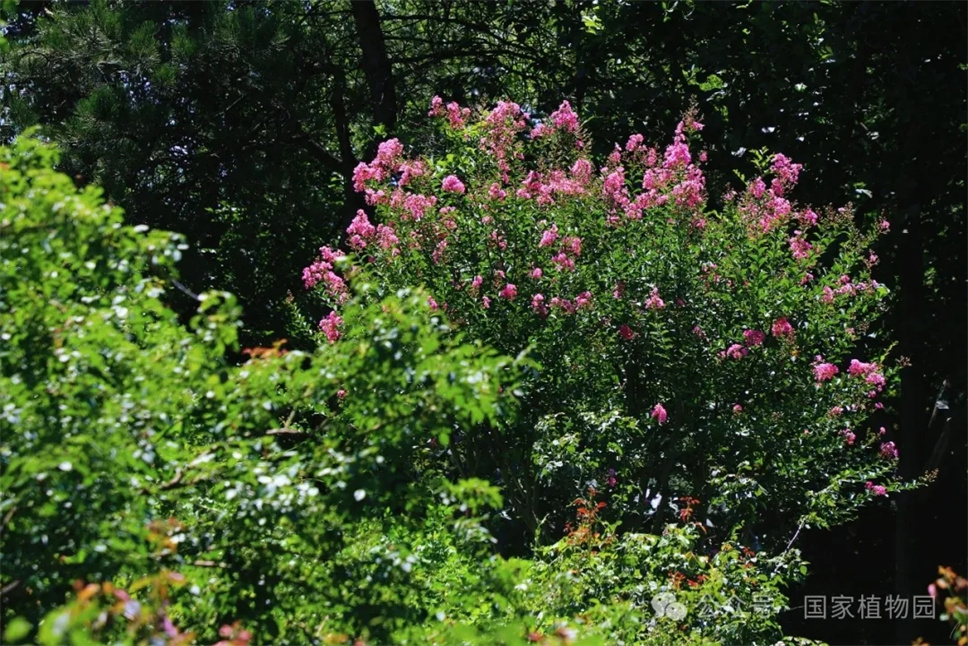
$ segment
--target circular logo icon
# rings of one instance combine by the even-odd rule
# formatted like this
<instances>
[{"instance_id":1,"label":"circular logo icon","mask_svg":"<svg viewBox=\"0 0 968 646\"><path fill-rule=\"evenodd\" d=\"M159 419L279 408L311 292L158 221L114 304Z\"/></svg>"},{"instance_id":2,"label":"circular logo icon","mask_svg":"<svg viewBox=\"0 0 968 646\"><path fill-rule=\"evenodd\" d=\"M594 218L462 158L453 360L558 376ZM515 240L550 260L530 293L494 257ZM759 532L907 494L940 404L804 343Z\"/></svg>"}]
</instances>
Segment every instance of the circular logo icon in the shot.
<instances>
[{"instance_id":1,"label":"circular logo icon","mask_svg":"<svg viewBox=\"0 0 968 646\"><path fill-rule=\"evenodd\" d=\"M687 615L687 610L684 605L676 601L674 594L665 590L655 595L651 601L651 605L658 616L666 616L676 621L682 620Z\"/></svg>"}]
</instances>

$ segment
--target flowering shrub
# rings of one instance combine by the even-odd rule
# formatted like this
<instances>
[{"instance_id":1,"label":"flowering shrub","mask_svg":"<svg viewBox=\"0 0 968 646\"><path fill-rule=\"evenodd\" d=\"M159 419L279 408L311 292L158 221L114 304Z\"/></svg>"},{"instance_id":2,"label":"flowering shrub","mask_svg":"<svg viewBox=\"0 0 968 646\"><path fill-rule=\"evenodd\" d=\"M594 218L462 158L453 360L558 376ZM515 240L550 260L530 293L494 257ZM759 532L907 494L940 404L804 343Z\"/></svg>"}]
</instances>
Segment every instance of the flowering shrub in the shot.
<instances>
[{"instance_id":1,"label":"flowering shrub","mask_svg":"<svg viewBox=\"0 0 968 646\"><path fill-rule=\"evenodd\" d=\"M427 287L430 307L445 312L461 333L514 355L528 348L541 367L530 378L524 415L496 436L487 429L464 428L458 463L478 463L483 474L497 468L514 513L534 531L546 520L564 523L566 505L590 483L608 482L609 514L627 528L664 526L685 496L702 502L693 517L722 538L742 525L748 539L776 549L787 544L797 527L842 522L866 502L906 486L893 477L898 448L867 427L894 383L896 368L887 355L868 356L864 343L870 322L881 311L889 290L870 276L878 257L869 249L887 221L867 232L856 229L850 207L815 210L791 200L802 167L781 154L761 159L758 176L722 196L722 209L712 210L701 165L707 155L693 148L703 125L690 113L678 124L671 144L661 151L634 134L600 164L588 158L579 120L567 102L540 122L509 101L474 120L468 110L434 99L430 111L444 143L437 154L412 158L395 138L382 144L373 162L359 164L353 177L380 224L361 210L348 230L352 259L326 247L304 276L335 309L342 306L350 272L361 272L390 290L417 283ZM320 324L329 342L338 338L334 313Z\"/></svg>"}]
</instances>

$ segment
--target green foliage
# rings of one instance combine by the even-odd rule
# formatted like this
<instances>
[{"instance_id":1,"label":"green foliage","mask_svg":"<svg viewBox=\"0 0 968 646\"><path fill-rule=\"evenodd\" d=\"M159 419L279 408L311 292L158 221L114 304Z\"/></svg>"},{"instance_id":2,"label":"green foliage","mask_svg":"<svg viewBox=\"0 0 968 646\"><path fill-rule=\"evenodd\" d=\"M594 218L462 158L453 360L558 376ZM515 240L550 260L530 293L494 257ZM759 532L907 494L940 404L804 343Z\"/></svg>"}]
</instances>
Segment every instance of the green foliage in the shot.
<instances>
[{"instance_id":1,"label":"green foliage","mask_svg":"<svg viewBox=\"0 0 968 646\"><path fill-rule=\"evenodd\" d=\"M425 296L403 292L346 316L346 345L309 354L257 347L241 367L224 361L237 339L238 311L230 294L204 293L190 328L181 327L164 301L181 245L176 235L122 226L120 210L102 204L96 189L75 190L69 178L50 170L55 153L35 140L24 138L0 154L0 260L0 338L0 397L3 474L0 478L5 629L9 641L29 636L43 643L115 640L137 644L159 634L174 643L181 627L206 640L233 621L258 628L258 641L302 642L342 633L381 641L429 620L423 590L434 588L428 568L442 559L464 559L490 544L478 519L501 500L493 487L478 481L447 483L426 472L419 459L431 441L446 445L451 428L511 415L516 363L472 344L442 339L443 322L427 315ZM58 609L79 580L71 606Z\"/></svg>"}]
</instances>

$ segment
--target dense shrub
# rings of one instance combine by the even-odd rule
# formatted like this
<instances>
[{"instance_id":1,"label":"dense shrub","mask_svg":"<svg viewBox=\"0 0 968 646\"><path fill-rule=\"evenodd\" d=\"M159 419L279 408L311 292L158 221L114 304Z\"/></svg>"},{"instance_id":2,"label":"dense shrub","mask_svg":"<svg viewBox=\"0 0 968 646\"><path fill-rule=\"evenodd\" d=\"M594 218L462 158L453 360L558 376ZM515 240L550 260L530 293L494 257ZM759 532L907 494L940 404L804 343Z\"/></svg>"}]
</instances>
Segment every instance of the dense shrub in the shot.
<instances>
[{"instance_id":1,"label":"dense shrub","mask_svg":"<svg viewBox=\"0 0 968 646\"><path fill-rule=\"evenodd\" d=\"M599 165L587 157L584 130L567 102L545 119L534 119L514 103L502 103L481 117L435 98L429 112L439 126L434 152L410 157L399 140L385 141L374 160L355 169L357 187L375 209L379 225L361 210L347 231L348 251L365 270L359 274L389 290L420 283L430 291L429 306L446 314L460 332L511 355L527 350L541 367L528 377L523 415L492 428L465 428L449 455L460 468L482 476L496 471L515 516L546 536L560 536L568 502L594 484L609 500L605 516L626 531L658 530L687 507L715 544L743 528L743 540L776 553L789 544L799 527L841 523L867 502L897 489L894 443L871 422L894 383L896 360L865 351L869 327L890 293L869 272L878 259L868 248L887 222L870 232L856 229L849 207L815 210L791 201L801 168L783 155L759 156L761 174L721 198L722 209L711 209L701 168L705 153L694 150L702 124L687 114L665 150L650 147L636 134ZM344 253L325 248L303 277L336 310L319 324L328 342L337 342L349 277L339 269Z\"/></svg>"}]
</instances>

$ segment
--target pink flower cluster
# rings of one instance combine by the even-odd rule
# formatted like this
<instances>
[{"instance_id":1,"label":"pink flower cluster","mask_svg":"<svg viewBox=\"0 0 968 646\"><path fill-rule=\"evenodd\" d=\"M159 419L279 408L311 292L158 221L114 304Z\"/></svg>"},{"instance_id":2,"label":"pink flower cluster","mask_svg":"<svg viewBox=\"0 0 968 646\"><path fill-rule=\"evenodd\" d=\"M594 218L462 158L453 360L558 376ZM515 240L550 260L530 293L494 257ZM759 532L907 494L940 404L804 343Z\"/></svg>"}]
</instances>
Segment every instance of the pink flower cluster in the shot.
<instances>
[{"instance_id":1,"label":"pink flower cluster","mask_svg":"<svg viewBox=\"0 0 968 646\"><path fill-rule=\"evenodd\" d=\"M666 410L661 403L657 403L654 407L651 413L651 417L657 419L659 424L663 424L667 421L668 415Z\"/></svg>"},{"instance_id":2,"label":"pink flower cluster","mask_svg":"<svg viewBox=\"0 0 968 646\"><path fill-rule=\"evenodd\" d=\"M732 344L729 348L720 354L721 357L727 357L738 360L744 357L748 354L748 349L739 344Z\"/></svg>"},{"instance_id":3,"label":"pink flower cluster","mask_svg":"<svg viewBox=\"0 0 968 646\"><path fill-rule=\"evenodd\" d=\"M665 304L659 295L659 291L657 287L653 287L649 297L645 303L645 309L661 309L665 308Z\"/></svg>"},{"instance_id":4,"label":"pink flower cluster","mask_svg":"<svg viewBox=\"0 0 968 646\"><path fill-rule=\"evenodd\" d=\"M563 132L573 134L577 134L579 130L579 122L577 114L574 113L568 101L564 101L560 105L558 109L549 115L549 123L541 123L533 127L530 133L531 139L538 139L549 136L557 132ZM581 142L579 141L579 147L581 147Z\"/></svg>"},{"instance_id":5,"label":"pink flower cluster","mask_svg":"<svg viewBox=\"0 0 968 646\"><path fill-rule=\"evenodd\" d=\"M822 357L818 355L816 358L813 368L814 373L817 383L832 380L835 375L839 373L837 366L831 363L824 362Z\"/></svg>"},{"instance_id":6,"label":"pink flower cluster","mask_svg":"<svg viewBox=\"0 0 968 646\"><path fill-rule=\"evenodd\" d=\"M499 170L505 183L509 181L510 164L507 156L512 149L516 135L525 129L529 115L523 112L517 103L501 101L487 116L484 121L485 134L480 140L481 149L491 155L496 161Z\"/></svg>"},{"instance_id":7,"label":"pink flower cluster","mask_svg":"<svg viewBox=\"0 0 968 646\"><path fill-rule=\"evenodd\" d=\"M765 333L760 330L752 330L748 329L743 332L744 339L749 347L754 347L763 344L766 337Z\"/></svg>"},{"instance_id":8,"label":"pink flower cluster","mask_svg":"<svg viewBox=\"0 0 968 646\"><path fill-rule=\"evenodd\" d=\"M771 169L774 176L771 186L771 190L775 196L782 196L786 190L795 186L798 180L799 173L802 169L802 164L795 164L783 154L776 154L773 158Z\"/></svg>"},{"instance_id":9,"label":"pink flower cluster","mask_svg":"<svg viewBox=\"0 0 968 646\"><path fill-rule=\"evenodd\" d=\"M786 338L790 340L794 339L794 329L785 316L780 318L776 319L772 325L772 333L775 338Z\"/></svg>"},{"instance_id":10,"label":"pink flower cluster","mask_svg":"<svg viewBox=\"0 0 968 646\"><path fill-rule=\"evenodd\" d=\"M797 260L803 260L808 259L813 248L811 244L803 238L802 231L796 230L793 236L789 240L789 246L793 256Z\"/></svg>"},{"instance_id":11,"label":"pink flower cluster","mask_svg":"<svg viewBox=\"0 0 968 646\"><path fill-rule=\"evenodd\" d=\"M553 225L550 229L544 231L538 245L540 247L547 247L552 245L558 238L558 229L557 225Z\"/></svg>"},{"instance_id":12,"label":"pink flower cluster","mask_svg":"<svg viewBox=\"0 0 968 646\"><path fill-rule=\"evenodd\" d=\"M863 377L866 383L872 386L875 389L868 394L872 396L879 392L883 391L886 384L886 380L878 365L872 362L867 364L856 359L852 359L848 369L848 374L857 377Z\"/></svg>"},{"instance_id":13,"label":"pink flower cluster","mask_svg":"<svg viewBox=\"0 0 968 646\"><path fill-rule=\"evenodd\" d=\"M884 442L886 443L881 443L879 452L881 456L887 459L898 459L898 451L894 443L895 442Z\"/></svg>"},{"instance_id":14,"label":"pink flower cluster","mask_svg":"<svg viewBox=\"0 0 968 646\"><path fill-rule=\"evenodd\" d=\"M544 304L545 298L541 293L537 293L532 297L531 306L537 315L543 318L548 316L549 312L548 307Z\"/></svg>"},{"instance_id":15,"label":"pink flower cluster","mask_svg":"<svg viewBox=\"0 0 968 646\"><path fill-rule=\"evenodd\" d=\"M333 250L328 247L322 247L319 251L321 257L303 270L302 278L306 289L310 289L320 283L324 283L328 294L340 304L344 303L348 298L348 291L344 280L333 271L335 263L346 255L340 250Z\"/></svg>"},{"instance_id":16,"label":"pink flower cluster","mask_svg":"<svg viewBox=\"0 0 968 646\"><path fill-rule=\"evenodd\" d=\"M626 144L626 150L647 167L642 180L643 192L633 201L623 200L622 205L628 218L632 220L641 219L644 210L666 204L671 197L674 204L695 210L705 203L705 179L700 169L695 165L684 132L702 130L702 124L694 120L679 122L673 143L667 148L661 162L656 150L641 147L642 140L641 135L633 135ZM705 228L706 222L702 217L692 219L692 224L699 229ZM615 153L617 162L621 156L621 151L617 148Z\"/></svg>"},{"instance_id":17,"label":"pink flower cluster","mask_svg":"<svg viewBox=\"0 0 968 646\"><path fill-rule=\"evenodd\" d=\"M866 489L876 496L885 496L887 492L886 487L879 485L875 485L872 481L868 481L865 486Z\"/></svg>"},{"instance_id":18,"label":"pink flower cluster","mask_svg":"<svg viewBox=\"0 0 968 646\"><path fill-rule=\"evenodd\" d=\"M570 176L562 170L553 170L546 176L536 171L530 171L515 194L522 199L534 199L540 206L548 206L556 203L555 196L572 196L583 195L586 191L586 186L590 180L590 174L586 175L583 168L578 165L584 160L580 160L574 164L578 169L578 173L572 172Z\"/></svg>"},{"instance_id":19,"label":"pink flower cluster","mask_svg":"<svg viewBox=\"0 0 968 646\"><path fill-rule=\"evenodd\" d=\"M517 295L517 286L508 282L498 295L502 298L513 301Z\"/></svg>"},{"instance_id":20,"label":"pink flower cluster","mask_svg":"<svg viewBox=\"0 0 968 646\"><path fill-rule=\"evenodd\" d=\"M392 255L398 255L399 251L395 246L400 242L392 226L384 225L374 226L369 222L367 214L363 210L359 210L357 214L346 231L350 236L348 243L354 249L361 250L367 247L369 241L375 240L382 249L391 250Z\"/></svg>"},{"instance_id":21,"label":"pink flower cluster","mask_svg":"<svg viewBox=\"0 0 968 646\"><path fill-rule=\"evenodd\" d=\"M466 190L465 186L457 176L453 175L449 175L443 179L441 188L445 192L450 192L460 194L464 194Z\"/></svg>"},{"instance_id":22,"label":"pink flower cluster","mask_svg":"<svg viewBox=\"0 0 968 646\"><path fill-rule=\"evenodd\" d=\"M427 115L435 117L446 115L448 119L450 127L458 130L463 128L466 120L470 115L470 109L466 108L461 109L459 105L455 102L448 103L445 108L442 99L438 96L434 96L431 101L431 108Z\"/></svg>"},{"instance_id":23,"label":"pink flower cluster","mask_svg":"<svg viewBox=\"0 0 968 646\"><path fill-rule=\"evenodd\" d=\"M740 204L740 209L751 228L751 234L757 231L764 233L786 224L791 218L795 218L805 227L814 226L817 221L817 214L808 209L800 213L795 213L791 204L784 196L797 182L802 165L791 162L786 156L779 154L774 156L771 168L774 178L768 188L762 178L756 178L748 186ZM796 233L790 241L791 248L798 259L805 257L810 248L808 243L800 237L801 233Z\"/></svg>"},{"instance_id":24,"label":"pink flower cluster","mask_svg":"<svg viewBox=\"0 0 968 646\"><path fill-rule=\"evenodd\" d=\"M343 319L335 312L330 312L329 315L320 321L319 326L324 333L329 343L335 343L341 336L339 329L343 322Z\"/></svg>"}]
</instances>

